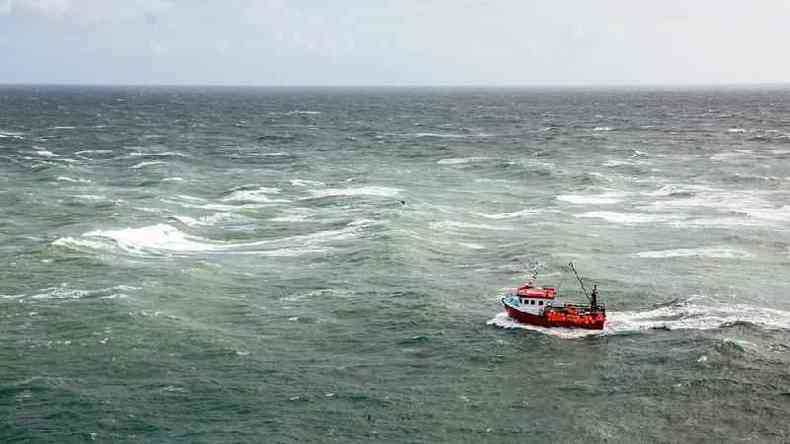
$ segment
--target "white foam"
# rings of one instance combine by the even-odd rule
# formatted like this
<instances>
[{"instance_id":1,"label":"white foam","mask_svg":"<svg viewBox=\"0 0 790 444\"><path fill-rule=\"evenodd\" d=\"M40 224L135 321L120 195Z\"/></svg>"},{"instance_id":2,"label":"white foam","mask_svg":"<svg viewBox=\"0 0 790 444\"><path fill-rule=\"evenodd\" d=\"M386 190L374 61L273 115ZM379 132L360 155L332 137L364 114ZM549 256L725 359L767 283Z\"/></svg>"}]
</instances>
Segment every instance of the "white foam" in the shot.
<instances>
[{"instance_id":1,"label":"white foam","mask_svg":"<svg viewBox=\"0 0 790 444\"><path fill-rule=\"evenodd\" d=\"M604 334L604 330L592 330L561 328L549 328L520 323L514 320L508 316L507 312L500 312L492 319L487 321L487 325L492 325L503 328L510 329L521 329L534 331L548 335L566 339L574 339L589 336L600 335Z\"/></svg>"},{"instance_id":2,"label":"white foam","mask_svg":"<svg viewBox=\"0 0 790 444\"><path fill-rule=\"evenodd\" d=\"M50 151L46 150L39 150L35 152L37 154L44 157L58 157L58 155Z\"/></svg>"},{"instance_id":3,"label":"white foam","mask_svg":"<svg viewBox=\"0 0 790 444\"><path fill-rule=\"evenodd\" d=\"M601 165L609 167L624 166L629 166L637 164L634 161L622 160L611 159L606 161Z\"/></svg>"},{"instance_id":4,"label":"white foam","mask_svg":"<svg viewBox=\"0 0 790 444\"><path fill-rule=\"evenodd\" d=\"M220 212L210 215L201 217L196 219L188 216L172 216L173 218L186 225L191 227L204 226L211 226L225 222L237 221L241 219L246 219L241 216L225 212Z\"/></svg>"},{"instance_id":5,"label":"white foam","mask_svg":"<svg viewBox=\"0 0 790 444\"><path fill-rule=\"evenodd\" d=\"M790 313L783 311L753 305L712 303L708 304L700 304L690 300L646 311L611 312L607 314L608 322L606 328L610 334L639 331L649 329L661 328L670 330L687 329L696 329L703 330L719 328L737 322L746 322L772 329L790 329Z\"/></svg>"},{"instance_id":6,"label":"white foam","mask_svg":"<svg viewBox=\"0 0 790 444\"><path fill-rule=\"evenodd\" d=\"M322 113L320 111L306 110L294 110L284 113L287 115L317 115Z\"/></svg>"},{"instance_id":7,"label":"white foam","mask_svg":"<svg viewBox=\"0 0 790 444\"><path fill-rule=\"evenodd\" d=\"M603 205L614 204L622 201L622 193L613 193L606 193L595 195L577 195L569 194L556 196L557 200L579 205Z\"/></svg>"},{"instance_id":8,"label":"white foam","mask_svg":"<svg viewBox=\"0 0 790 444\"><path fill-rule=\"evenodd\" d=\"M704 248L682 249L676 249L652 251L648 251L636 253L635 256L643 258L662 258L685 257L702 257L715 258L738 259L743 259L752 258L754 255L746 251L721 247L708 247Z\"/></svg>"},{"instance_id":9,"label":"white foam","mask_svg":"<svg viewBox=\"0 0 790 444\"><path fill-rule=\"evenodd\" d=\"M74 195L71 197L87 200L98 201L107 199L107 197L102 195L81 194L79 195Z\"/></svg>"},{"instance_id":10,"label":"white foam","mask_svg":"<svg viewBox=\"0 0 790 444\"><path fill-rule=\"evenodd\" d=\"M396 188L377 186L363 186L361 187L354 187L338 189L337 188L320 190L310 190L310 192L315 197L349 196L361 196L365 195L387 197L393 197L398 195L401 190Z\"/></svg>"},{"instance_id":11,"label":"white foam","mask_svg":"<svg viewBox=\"0 0 790 444\"><path fill-rule=\"evenodd\" d=\"M606 126L602 126L600 127L596 127L592 130L598 132L602 132L613 131L613 128L611 127Z\"/></svg>"},{"instance_id":12,"label":"white foam","mask_svg":"<svg viewBox=\"0 0 790 444\"><path fill-rule=\"evenodd\" d=\"M464 134L440 133L423 132L419 133L415 133L411 136L418 138L465 138L468 136Z\"/></svg>"},{"instance_id":13,"label":"white foam","mask_svg":"<svg viewBox=\"0 0 790 444\"><path fill-rule=\"evenodd\" d=\"M720 161L724 161L732 159L737 159L750 156L753 154L751 150L734 150L736 151L721 152L710 156L710 160Z\"/></svg>"},{"instance_id":14,"label":"white foam","mask_svg":"<svg viewBox=\"0 0 790 444\"><path fill-rule=\"evenodd\" d=\"M311 186L323 186L326 184L325 183L318 181L309 180L297 179L293 179L289 182L294 186L298 186L302 187Z\"/></svg>"},{"instance_id":15,"label":"white foam","mask_svg":"<svg viewBox=\"0 0 790 444\"><path fill-rule=\"evenodd\" d=\"M743 304L725 304L713 302L704 304L694 302L698 297L682 302L645 311L608 311L606 324L603 330L589 330L558 328L547 328L522 324L511 319L506 312L499 313L486 323L504 328L514 328L525 329L563 338L571 339L594 335L611 335L635 333L652 329L683 330L693 329L702 330L721 328L737 322L746 322L770 329L790 329L790 312Z\"/></svg>"},{"instance_id":16,"label":"white foam","mask_svg":"<svg viewBox=\"0 0 790 444\"><path fill-rule=\"evenodd\" d=\"M514 212L506 213L489 214L477 213L478 215L486 218L498 220L503 219L510 219L526 217L534 216L548 212L554 212L553 210L549 210L543 209L537 208L539 209L526 209Z\"/></svg>"},{"instance_id":17,"label":"white foam","mask_svg":"<svg viewBox=\"0 0 790 444\"><path fill-rule=\"evenodd\" d=\"M188 157L187 155L179 152L167 151L169 152L135 152L129 153L129 156L134 157Z\"/></svg>"},{"instance_id":18,"label":"white foam","mask_svg":"<svg viewBox=\"0 0 790 444\"><path fill-rule=\"evenodd\" d=\"M50 129L59 130L69 130L76 129L76 127L74 126L55 126Z\"/></svg>"},{"instance_id":19,"label":"white foam","mask_svg":"<svg viewBox=\"0 0 790 444\"><path fill-rule=\"evenodd\" d=\"M200 252L221 250L225 247L219 243L214 243L202 238L184 233L166 223L138 228L129 228L118 230L97 230L86 233L82 237L108 240L112 241L119 247L127 252L144 255L150 252Z\"/></svg>"},{"instance_id":20,"label":"white foam","mask_svg":"<svg viewBox=\"0 0 790 444\"><path fill-rule=\"evenodd\" d=\"M684 216L669 214L657 214L635 213L626 213L603 211L595 211L575 215L575 217L588 218L600 218L612 223L629 225L633 224L665 222L685 219Z\"/></svg>"},{"instance_id":21,"label":"white foam","mask_svg":"<svg viewBox=\"0 0 790 444\"><path fill-rule=\"evenodd\" d=\"M727 131L727 132L732 133L745 133L746 131L746 129L740 128L729 128Z\"/></svg>"},{"instance_id":22,"label":"white foam","mask_svg":"<svg viewBox=\"0 0 790 444\"><path fill-rule=\"evenodd\" d=\"M68 182L75 183L91 183L92 181L87 179L77 178L76 179L64 176L60 176L55 179L58 181Z\"/></svg>"},{"instance_id":23,"label":"white foam","mask_svg":"<svg viewBox=\"0 0 790 444\"><path fill-rule=\"evenodd\" d=\"M435 230L455 230L459 229L464 230L509 230L512 228L506 227L500 227L491 225L471 223L457 221L445 220L447 221L435 222L430 223L430 227Z\"/></svg>"},{"instance_id":24,"label":"white foam","mask_svg":"<svg viewBox=\"0 0 790 444\"><path fill-rule=\"evenodd\" d=\"M485 157L469 157L467 158L450 158L438 160L436 163L442 165L452 165L465 164L473 162L477 162L489 159Z\"/></svg>"},{"instance_id":25,"label":"white foam","mask_svg":"<svg viewBox=\"0 0 790 444\"><path fill-rule=\"evenodd\" d=\"M715 189L705 186L695 185L669 184L663 186L657 190L641 192L640 194L659 197L664 196L680 195L685 194L690 195L699 192L705 192L716 191Z\"/></svg>"},{"instance_id":26,"label":"white foam","mask_svg":"<svg viewBox=\"0 0 790 444\"><path fill-rule=\"evenodd\" d=\"M31 295L15 295L13 298L25 300L26 299L41 300L68 300L88 298L113 299L128 297L124 292L140 290L142 288L125 285L119 285L107 288L92 290L71 289L65 283L58 287L53 287L42 289L38 293Z\"/></svg>"},{"instance_id":27,"label":"white foam","mask_svg":"<svg viewBox=\"0 0 790 444\"><path fill-rule=\"evenodd\" d=\"M162 178L162 182L181 182L185 181L185 179L181 177L168 177L163 179Z\"/></svg>"},{"instance_id":28,"label":"white foam","mask_svg":"<svg viewBox=\"0 0 790 444\"><path fill-rule=\"evenodd\" d=\"M238 189L222 199L223 202L248 202L271 203L287 203L292 201L285 199L276 199L268 197L269 194L280 194L280 189L276 188L258 187L260 188L249 190L251 189Z\"/></svg>"},{"instance_id":29,"label":"white foam","mask_svg":"<svg viewBox=\"0 0 790 444\"><path fill-rule=\"evenodd\" d=\"M106 154L113 153L113 150L80 150L82 151L75 152L75 155L81 156L84 154Z\"/></svg>"},{"instance_id":30,"label":"white foam","mask_svg":"<svg viewBox=\"0 0 790 444\"><path fill-rule=\"evenodd\" d=\"M211 240L185 233L170 225L164 224L116 230L96 230L83 234L81 238L60 238L53 242L54 245L81 250L86 248L114 252L120 251L137 256L190 254L203 253L229 253L286 256L324 251L320 248L326 242L347 240L358 237L371 222L366 220L358 220L341 229L321 231L309 234L269 240L236 243ZM189 222L198 220L184 219ZM270 249L261 251L261 247Z\"/></svg>"},{"instance_id":31,"label":"white foam","mask_svg":"<svg viewBox=\"0 0 790 444\"><path fill-rule=\"evenodd\" d=\"M23 134L24 133L16 132L4 131L0 131L0 138L9 138L20 139L20 140L24 139Z\"/></svg>"},{"instance_id":32,"label":"white foam","mask_svg":"<svg viewBox=\"0 0 790 444\"><path fill-rule=\"evenodd\" d=\"M749 208L745 210L746 214L751 217L767 221L776 222L786 222L790 221L790 206L785 205L781 207Z\"/></svg>"},{"instance_id":33,"label":"white foam","mask_svg":"<svg viewBox=\"0 0 790 444\"><path fill-rule=\"evenodd\" d=\"M458 242L457 245L470 249L475 250L482 250L486 248L486 247L480 244L472 243L468 243Z\"/></svg>"},{"instance_id":34,"label":"white foam","mask_svg":"<svg viewBox=\"0 0 790 444\"><path fill-rule=\"evenodd\" d=\"M131 167L133 169L138 169L150 166L160 165L164 165L167 163L163 161L143 161Z\"/></svg>"}]
</instances>

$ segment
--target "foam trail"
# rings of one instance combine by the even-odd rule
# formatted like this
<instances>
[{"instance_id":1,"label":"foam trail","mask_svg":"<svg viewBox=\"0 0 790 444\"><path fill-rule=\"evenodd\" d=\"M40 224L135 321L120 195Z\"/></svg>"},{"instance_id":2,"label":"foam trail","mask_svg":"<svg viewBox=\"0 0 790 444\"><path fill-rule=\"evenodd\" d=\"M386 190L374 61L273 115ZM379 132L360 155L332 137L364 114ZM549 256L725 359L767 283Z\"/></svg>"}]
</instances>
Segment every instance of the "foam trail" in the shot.
<instances>
[{"instance_id":1,"label":"foam trail","mask_svg":"<svg viewBox=\"0 0 790 444\"><path fill-rule=\"evenodd\" d=\"M713 258L740 259L751 258L755 255L741 250L725 248L712 248L680 249L638 252L635 256L643 258L663 258L686 257L704 257Z\"/></svg>"},{"instance_id":2,"label":"foam trail","mask_svg":"<svg viewBox=\"0 0 790 444\"><path fill-rule=\"evenodd\" d=\"M547 328L522 324L511 319L506 312L499 313L486 324L505 328L530 330L549 335L568 339L597 335L612 335L637 333L653 329L678 330L708 330L726 327L738 323L752 324L768 329L790 329L790 312L743 304L727 304L717 303L703 304L694 302L694 298L686 301L645 311L608 311L606 327L601 331L558 328Z\"/></svg>"}]
</instances>

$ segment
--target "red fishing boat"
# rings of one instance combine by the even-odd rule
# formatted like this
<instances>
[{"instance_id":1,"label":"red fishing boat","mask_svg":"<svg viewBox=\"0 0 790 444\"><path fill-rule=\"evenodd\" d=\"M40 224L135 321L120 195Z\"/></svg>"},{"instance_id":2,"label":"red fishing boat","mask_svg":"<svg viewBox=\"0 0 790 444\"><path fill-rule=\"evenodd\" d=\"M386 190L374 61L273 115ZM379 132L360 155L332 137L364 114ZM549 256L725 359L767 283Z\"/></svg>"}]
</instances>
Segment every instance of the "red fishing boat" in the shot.
<instances>
[{"instance_id":1,"label":"red fishing boat","mask_svg":"<svg viewBox=\"0 0 790 444\"><path fill-rule=\"evenodd\" d=\"M580 283L583 291L588 298L589 304L576 304L572 303L560 304L555 301L557 289L549 287L543 288L534 285L534 278L524 285L502 298L502 302L510 318L521 323L545 327L557 327L591 329L603 329L606 322L606 313L604 304L598 304L597 284L589 295L571 262L570 266Z\"/></svg>"}]
</instances>

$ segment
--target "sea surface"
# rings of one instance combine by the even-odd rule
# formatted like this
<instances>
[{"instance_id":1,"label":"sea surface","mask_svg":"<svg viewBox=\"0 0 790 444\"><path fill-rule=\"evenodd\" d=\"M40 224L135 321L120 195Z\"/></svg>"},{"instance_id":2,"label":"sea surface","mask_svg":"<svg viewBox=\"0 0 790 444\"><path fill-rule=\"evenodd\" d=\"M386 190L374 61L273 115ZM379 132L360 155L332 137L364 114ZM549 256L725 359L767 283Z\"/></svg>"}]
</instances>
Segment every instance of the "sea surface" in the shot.
<instances>
[{"instance_id":1,"label":"sea surface","mask_svg":"<svg viewBox=\"0 0 790 444\"><path fill-rule=\"evenodd\" d=\"M0 442L276 443L329 442L655 443L790 442L790 89L369 89L66 87L3 86L0 95ZM506 318L498 299L537 270L541 284L559 287L562 301L585 301L566 265L573 260L588 287L596 283L610 318L606 330L596 333L523 327Z\"/></svg>"}]
</instances>

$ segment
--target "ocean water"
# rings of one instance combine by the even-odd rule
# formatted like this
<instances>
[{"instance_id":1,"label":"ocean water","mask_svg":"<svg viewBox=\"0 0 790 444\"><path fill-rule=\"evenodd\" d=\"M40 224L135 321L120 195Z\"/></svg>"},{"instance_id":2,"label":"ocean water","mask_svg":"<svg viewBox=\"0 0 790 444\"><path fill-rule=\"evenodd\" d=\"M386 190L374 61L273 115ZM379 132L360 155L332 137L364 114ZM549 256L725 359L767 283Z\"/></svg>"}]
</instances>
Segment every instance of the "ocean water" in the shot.
<instances>
[{"instance_id":1,"label":"ocean water","mask_svg":"<svg viewBox=\"0 0 790 444\"><path fill-rule=\"evenodd\" d=\"M5 86L0 97L0 442L428 442L789 442L790 433L790 91L781 89L668 90L115 88ZM497 299L537 265L541 284L559 286L562 300L584 300L565 264L573 260L588 284L597 283L610 317L607 329L597 333L527 328L508 319Z\"/></svg>"}]
</instances>

